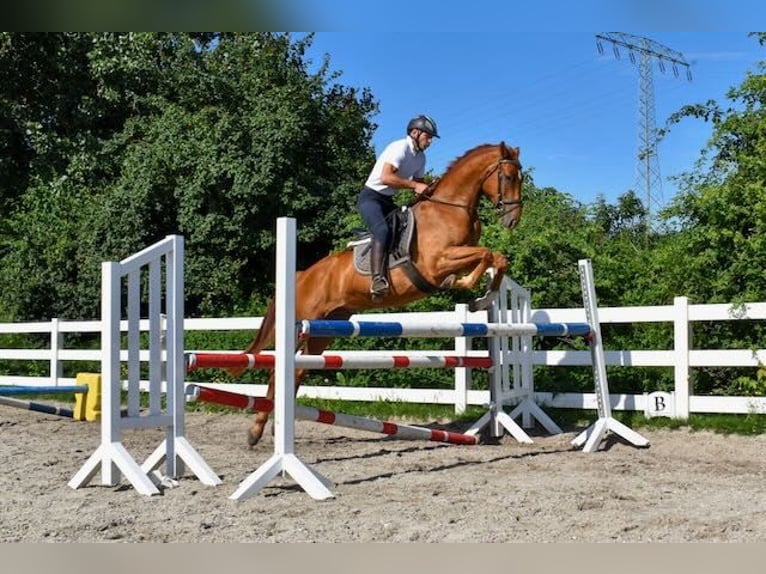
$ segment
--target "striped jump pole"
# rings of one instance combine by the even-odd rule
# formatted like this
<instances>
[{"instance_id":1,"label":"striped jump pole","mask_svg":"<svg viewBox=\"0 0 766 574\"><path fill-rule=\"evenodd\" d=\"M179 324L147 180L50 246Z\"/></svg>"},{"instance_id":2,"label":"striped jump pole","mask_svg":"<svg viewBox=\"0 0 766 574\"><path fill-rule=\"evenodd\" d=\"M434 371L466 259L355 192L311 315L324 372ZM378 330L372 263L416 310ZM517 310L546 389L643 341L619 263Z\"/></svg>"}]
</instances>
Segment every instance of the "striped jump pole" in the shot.
<instances>
[{"instance_id":1,"label":"striped jump pole","mask_svg":"<svg viewBox=\"0 0 766 574\"><path fill-rule=\"evenodd\" d=\"M592 332L589 323L536 323L516 324L494 323L457 323L407 322L406 324L397 322L322 320L302 320L300 324L300 336L304 338L311 337L478 337L536 336L541 337L564 336L587 336Z\"/></svg>"},{"instance_id":2,"label":"striped jump pole","mask_svg":"<svg viewBox=\"0 0 766 574\"><path fill-rule=\"evenodd\" d=\"M53 394L76 393L87 393L89 389L87 385L59 386L0 386L0 405L1 405L69 418L74 418L74 412L71 408L60 407L21 399L9 398L15 395L30 395Z\"/></svg>"},{"instance_id":3,"label":"striped jump pole","mask_svg":"<svg viewBox=\"0 0 766 574\"><path fill-rule=\"evenodd\" d=\"M424 440L462 445L475 445L479 443L478 437L464 434L409 425L403 425L339 413L335 413L301 405L295 405L295 418L331 425L389 435L404 439L415 440ZM188 385L186 393L189 400L206 402L234 407L252 411L271 412L274 407L273 402L264 398L257 398L230 392L196 385Z\"/></svg>"},{"instance_id":4,"label":"striped jump pole","mask_svg":"<svg viewBox=\"0 0 766 574\"><path fill-rule=\"evenodd\" d=\"M188 384L185 391L187 401L192 402L199 401L237 408L250 411L269 412L273 411L274 407L273 401L265 398L260 398L192 384Z\"/></svg>"},{"instance_id":5,"label":"striped jump pole","mask_svg":"<svg viewBox=\"0 0 766 574\"><path fill-rule=\"evenodd\" d=\"M51 405L18 399L8 397L0 394L0 405L8 406L47 414L51 414L69 418L74 418L74 414L72 410L68 408L58 407Z\"/></svg>"},{"instance_id":6,"label":"striped jump pole","mask_svg":"<svg viewBox=\"0 0 766 574\"><path fill-rule=\"evenodd\" d=\"M88 386L83 385L63 386L36 386L32 387L26 386L17 386L0 386L0 396L27 395L49 394L70 393L85 393L89 391Z\"/></svg>"},{"instance_id":7,"label":"striped jump pole","mask_svg":"<svg viewBox=\"0 0 766 574\"><path fill-rule=\"evenodd\" d=\"M296 418L313 421L331 425L379 433L398 437L403 439L418 440L424 440L461 445L475 445L479 443L479 439L475 436L409 425L403 425L339 413L335 413L304 406L296 405Z\"/></svg>"},{"instance_id":8,"label":"striped jump pole","mask_svg":"<svg viewBox=\"0 0 766 574\"><path fill-rule=\"evenodd\" d=\"M379 356L362 356L346 357L338 355L296 355L294 364L297 368L321 370L334 369L381 369L404 368L456 368L463 367L489 369L494 365L491 357L451 356L407 356L403 355ZM221 353L187 353L187 372L203 368L221 368L244 367L248 369L274 369L276 356L267 354Z\"/></svg>"}]
</instances>

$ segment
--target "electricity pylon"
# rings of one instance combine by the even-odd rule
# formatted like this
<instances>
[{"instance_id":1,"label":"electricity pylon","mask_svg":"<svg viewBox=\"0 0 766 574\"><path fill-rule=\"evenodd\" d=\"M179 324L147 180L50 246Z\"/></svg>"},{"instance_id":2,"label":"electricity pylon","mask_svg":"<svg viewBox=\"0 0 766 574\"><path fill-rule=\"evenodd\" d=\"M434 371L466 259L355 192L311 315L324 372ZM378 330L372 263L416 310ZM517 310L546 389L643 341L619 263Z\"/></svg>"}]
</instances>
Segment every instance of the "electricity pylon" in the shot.
<instances>
[{"instance_id":1,"label":"electricity pylon","mask_svg":"<svg viewBox=\"0 0 766 574\"><path fill-rule=\"evenodd\" d=\"M635 172L635 183L637 192L643 190L645 195L646 219L647 232L651 226L651 214L653 204L662 207L662 184L657 147L658 142L655 120L655 107L653 77L651 63L655 58L661 72L665 73L665 63L670 64L675 77L679 77L679 66L685 68L687 80L692 81L691 70L682 53L678 52L647 38L619 32L596 34L598 52L603 55L604 51L602 41L610 42L616 59L621 59L620 47L627 49L631 63L636 64L638 53L639 81L639 109L637 162Z\"/></svg>"}]
</instances>

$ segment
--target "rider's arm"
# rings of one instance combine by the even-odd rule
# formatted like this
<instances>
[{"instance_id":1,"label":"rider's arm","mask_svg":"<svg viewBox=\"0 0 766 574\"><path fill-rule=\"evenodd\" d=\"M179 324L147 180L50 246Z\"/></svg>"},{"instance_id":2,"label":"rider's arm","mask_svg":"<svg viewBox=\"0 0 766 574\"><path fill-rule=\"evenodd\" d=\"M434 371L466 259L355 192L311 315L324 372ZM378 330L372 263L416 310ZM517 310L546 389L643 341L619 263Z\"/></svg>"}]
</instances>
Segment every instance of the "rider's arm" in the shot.
<instances>
[{"instance_id":1,"label":"rider's arm","mask_svg":"<svg viewBox=\"0 0 766 574\"><path fill-rule=\"evenodd\" d=\"M381 177L381 182L387 186L402 189L411 189L419 194L426 190L427 186L424 182L422 178L410 179L401 178L398 174L398 169L393 165L387 162L383 166Z\"/></svg>"}]
</instances>

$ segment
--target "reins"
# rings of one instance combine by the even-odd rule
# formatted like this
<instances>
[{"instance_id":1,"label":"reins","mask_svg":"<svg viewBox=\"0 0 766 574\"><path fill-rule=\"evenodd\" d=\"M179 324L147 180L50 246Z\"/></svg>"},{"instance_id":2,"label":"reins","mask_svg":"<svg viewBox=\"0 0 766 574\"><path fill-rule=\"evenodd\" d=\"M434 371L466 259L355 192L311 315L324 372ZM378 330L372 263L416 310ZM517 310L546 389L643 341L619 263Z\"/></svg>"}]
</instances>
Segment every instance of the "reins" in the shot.
<instances>
[{"instance_id":1,"label":"reins","mask_svg":"<svg viewBox=\"0 0 766 574\"><path fill-rule=\"evenodd\" d=\"M480 188L489 176L496 171L498 175L498 199L493 208L502 216L510 210L505 207L507 206L523 205L523 200L505 200L500 193L503 178L508 179L510 177L502 173L500 166L505 163L513 164L521 171L521 163L516 159L500 159L496 164L488 169L479 182ZM477 215L479 211L479 207L473 207L469 205L451 202L432 197L430 194L439 182L439 180L435 180L429 186L425 192L417 197L415 201L412 205L420 201L428 201L454 207L465 209L472 215Z\"/></svg>"},{"instance_id":2,"label":"reins","mask_svg":"<svg viewBox=\"0 0 766 574\"><path fill-rule=\"evenodd\" d=\"M441 200L424 194L420 196L420 201L428 201L454 207L465 209L471 213L475 214L478 213L478 208L467 205Z\"/></svg>"}]
</instances>

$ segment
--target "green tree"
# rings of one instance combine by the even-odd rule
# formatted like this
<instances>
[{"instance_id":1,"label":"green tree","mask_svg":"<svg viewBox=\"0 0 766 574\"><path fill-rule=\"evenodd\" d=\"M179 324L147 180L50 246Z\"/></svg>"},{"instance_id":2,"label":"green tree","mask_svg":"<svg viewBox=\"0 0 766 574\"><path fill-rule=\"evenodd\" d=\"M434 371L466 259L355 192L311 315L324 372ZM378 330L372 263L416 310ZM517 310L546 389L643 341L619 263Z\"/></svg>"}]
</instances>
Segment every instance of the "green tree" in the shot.
<instances>
[{"instance_id":1,"label":"green tree","mask_svg":"<svg viewBox=\"0 0 766 574\"><path fill-rule=\"evenodd\" d=\"M687 118L700 118L713 123L713 135L692 173L686 174L680 180L681 190L664 215L666 222L672 226L657 254L656 266L668 280L664 282L668 293L683 293L700 302L728 302L738 300L758 301L766 298L766 196L766 112L766 78L762 61L758 66L760 73L749 73L740 86L729 89L727 96L733 104L725 110L716 102L686 106L670 118L669 125ZM757 36L762 46L766 38L761 32Z\"/></svg>"},{"instance_id":2,"label":"green tree","mask_svg":"<svg viewBox=\"0 0 766 574\"><path fill-rule=\"evenodd\" d=\"M528 177L524 191L524 210L519 226L510 233L503 229L494 217L494 213L487 213L484 219L486 245L505 253L509 261L508 276L531 291L534 306L555 307L582 304L577 268L578 259L593 256L588 241L589 223L587 219L587 208L573 198L552 188L537 188Z\"/></svg>"},{"instance_id":3,"label":"green tree","mask_svg":"<svg viewBox=\"0 0 766 574\"><path fill-rule=\"evenodd\" d=\"M93 102L81 96L94 87L88 72L86 55L89 46L86 36L74 33L54 34L19 34L4 32L0 34L0 209L5 216L35 177L50 179L64 170L70 155L88 144L75 136L92 123Z\"/></svg>"},{"instance_id":4,"label":"green tree","mask_svg":"<svg viewBox=\"0 0 766 574\"><path fill-rule=\"evenodd\" d=\"M764 63L760 62L756 73L748 73L742 83L727 92L728 108L714 101L686 106L670 117L665 132L684 119L701 119L712 123L713 134L692 172L680 177L680 192L663 215L667 230L652 257L650 274L663 279L656 284L658 298L669 300L675 295L687 295L695 303L732 303L764 300L766 295L766 165L763 160L766 155L766 79ZM694 337L697 348L762 348L764 332L762 324L747 322L732 322L709 325L696 323ZM754 388L764 391L753 370L723 371L708 368L695 371L695 393L749 393ZM766 33L751 34L764 46Z\"/></svg>"},{"instance_id":5,"label":"green tree","mask_svg":"<svg viewBox=\"0 0 766 574\"><path fill-rule=\"evenodd\" d=\"M344 87L329 70L329 57L312 73L305 55L312 36L294 41L289 35L265 33L187 34L3 35L4 56L30 68L52 66L50 59L58 60L48 77L54 88L73 91L69 107L83 107L82 121L65 133L41 124L38 138L26 137L22 146L36 160L13 194L17 207L4 221L0 237L0 302L18 318L93 317L98 313L99 261L120 259L171 233L182 233L187 239L187 308L190 313L221 314L248 307L254 294L268 292L273 270L274 220L284 214L299 219L302 265L311 262L332 248L336 224L347 211L373 157L370 139L374 126L369 119L378 106L368 91ZM63 106L48 109L40 98L41 114L54 125L65 124ZM32 50L38 41L74 44L79 50ZM24 91L4 96L11 104L26 101ZM78 70L82 81L71 82L72 70ZM26 133L21 121L15 135ZM29 166L28 157L16 163Z\"/></svg>"}]
</instances>

